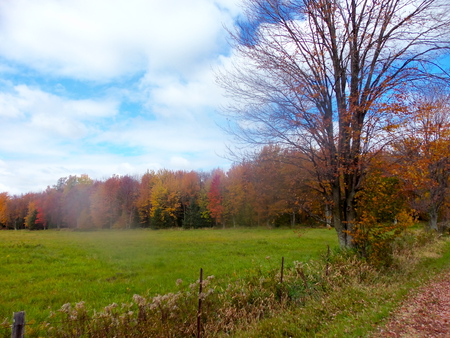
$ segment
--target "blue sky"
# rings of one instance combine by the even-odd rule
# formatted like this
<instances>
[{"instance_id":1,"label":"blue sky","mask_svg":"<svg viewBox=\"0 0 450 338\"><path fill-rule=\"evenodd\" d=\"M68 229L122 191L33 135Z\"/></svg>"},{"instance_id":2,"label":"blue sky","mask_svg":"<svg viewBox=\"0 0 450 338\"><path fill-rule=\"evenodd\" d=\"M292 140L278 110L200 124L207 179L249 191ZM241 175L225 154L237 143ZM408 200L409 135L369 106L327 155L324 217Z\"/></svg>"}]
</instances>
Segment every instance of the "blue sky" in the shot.
<instances>
[{"instance_id":1,"label":"blue sky","mask_svg":"<svg viewBox=\"0 0 450 338\"><path fill-rule=\"evenodd\" d=\"M214 72L229 64L230 54L225 26L230 26L240 11L239 0L2 0L0 4L0 129L2 137L0 144L0 190L15 194L41 190L56 183L59 177L86 174L96 179L103 179L115 174L143 174L147 169L156 170L160 169L207 170L217 167L227 168L230 164L223 156L231 140L219 127L222 118L217 112L219 107L226 103L223 94L216 84Z\"/></svg>"}]
</instances>

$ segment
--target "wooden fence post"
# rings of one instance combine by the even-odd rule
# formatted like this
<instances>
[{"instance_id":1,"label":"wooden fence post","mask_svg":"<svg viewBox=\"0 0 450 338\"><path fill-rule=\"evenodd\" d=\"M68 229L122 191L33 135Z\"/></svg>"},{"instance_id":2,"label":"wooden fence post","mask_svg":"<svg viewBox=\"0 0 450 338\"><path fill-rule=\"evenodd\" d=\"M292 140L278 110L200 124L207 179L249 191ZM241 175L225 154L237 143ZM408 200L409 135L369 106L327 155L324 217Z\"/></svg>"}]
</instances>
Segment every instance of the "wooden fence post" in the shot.
<instances>
[{"instance_id":1,"label":"wooden fence post","mask_svg":"<svg viewBox=\"0 0 450 338\"><path fill-rule=\"evenodd\" d=\"M326 262L326 266L325 275L328 276L329 272L329 268L330 252L330 247L331 246L327 245L327 251Z\"/></svg>"},{"instance_id":2,"label":"wooden fence post","mask_svg":"<svg viewBox=\"0 0 450 338\"><path fill-rule=\"evenodd\" d=\"M202 296L203 277L203 270L201 267L200 271L199 288L198 306L197 319L197 338L201 338L201 322L202 304L202 300L203 294Z\"/></svg>"},{"instance_id":3,"label":"wooden fence post","mask_svg":"<svg viewBox=\"0 0 450 338\"><path fill-rule=\"evenodd\" d=\"M13 320L12 333L11 338L22 338L24 337L25 327L25 314L24 310L19 312L15 312L14 315Z\"/></svg>"},{"instance_id":4,"label":"wooden fence post","mask_svg":"<svg viewBox=\"0 0 450 338\"><path fill-rule=\"evenodd\" d=\"M280 279L279 284L277 290L277 296L279 297L279 301L282 302L283 298L283 287L284 269L284 257L282 257L280 273Z\"/></svg>"}]
</instances>

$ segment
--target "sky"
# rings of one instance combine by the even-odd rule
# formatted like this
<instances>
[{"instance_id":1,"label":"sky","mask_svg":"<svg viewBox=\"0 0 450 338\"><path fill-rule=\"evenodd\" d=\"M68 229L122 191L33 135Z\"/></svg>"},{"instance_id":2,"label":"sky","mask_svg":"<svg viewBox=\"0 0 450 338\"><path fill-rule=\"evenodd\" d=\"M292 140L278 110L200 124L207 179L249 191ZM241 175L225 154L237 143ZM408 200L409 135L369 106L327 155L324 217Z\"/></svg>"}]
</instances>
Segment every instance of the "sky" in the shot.
<instances>
[{"instance_id":1,"label":"sky","mask_svg":"<svg viewBox=\"0 0 450 338\"><path fill-rule=\"evenodd\" d=\"M231 51L228 43L226 30L240 14L239 0L0 0L0 191L15 194L41 191L55 184L59 178L74 175L88 174L92 179L105 179L113 175L142 175L148 170L166 169L207 171L219 167L227 169L226 148L232 140L220 127L224 120L218 111L225 102L225 97L215 81L215 74L229 62Z\"/></svg>"}]
</instances>

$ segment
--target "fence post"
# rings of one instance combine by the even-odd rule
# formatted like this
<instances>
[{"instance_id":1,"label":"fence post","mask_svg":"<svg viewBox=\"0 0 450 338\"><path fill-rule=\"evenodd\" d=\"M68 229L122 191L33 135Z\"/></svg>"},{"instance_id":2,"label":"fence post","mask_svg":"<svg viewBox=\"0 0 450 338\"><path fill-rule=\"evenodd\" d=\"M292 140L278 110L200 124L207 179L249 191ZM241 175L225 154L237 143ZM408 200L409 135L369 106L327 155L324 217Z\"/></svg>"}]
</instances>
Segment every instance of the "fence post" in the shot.
<instances>
[{"instance_id":1,"label":"fence post","mask_svg":"<svg viewBox=\"0 0 450 338\"><path fill-rule=\"evenodd\" d=\"M203 277L203 270L201 267L200 271L199 295L198 299L199 299L198 303L197 322L197 338L201 338L201 320L202 304L202 300L203 294L202 296Z\"/></svg>"},{"instance_id":2,"label":"fence post","mask_svg":"<svg viewBox=\"0 0 450 338\"><path fill-rule=\"evenodd\" d=\"M330 252L330 247L331 246L327 245L327 251L326 262L326 266L325 275L328 276L329 272L329 268Z\"/></svg>"},{"instance_id":3,"label":"fence post","mask_svg":"<svg viewBox=\"0 0 450 338\"><path fill-rule=\"evenodd\" d=\"M281 303L283 296L283 286L284 268L284 257L282 257L280 273L280 282L279 287L277 291L278 296Z\"/></svg>"},{"instance_id":4,"label":"fence post","mask_svg":"<svg viewBox=\"0 0 450 338\"><path fill-rule=\"evenodd\" d=\"M14 312L12 331L12 333L11 338L22 338L24 337L25 325L25 314L24 310L19 312Z\"/></svg>"},{"instance_id":5,"label":"fence post","mask_svg":"<svg viewBox=\"0 0 450 338\"><path fill-rule=\"evenodd\" d=\"M283 283L284 267L284 257L282 257L281 268L281 272L280 281L281 285Z\"/></svg>"}]
</instances>

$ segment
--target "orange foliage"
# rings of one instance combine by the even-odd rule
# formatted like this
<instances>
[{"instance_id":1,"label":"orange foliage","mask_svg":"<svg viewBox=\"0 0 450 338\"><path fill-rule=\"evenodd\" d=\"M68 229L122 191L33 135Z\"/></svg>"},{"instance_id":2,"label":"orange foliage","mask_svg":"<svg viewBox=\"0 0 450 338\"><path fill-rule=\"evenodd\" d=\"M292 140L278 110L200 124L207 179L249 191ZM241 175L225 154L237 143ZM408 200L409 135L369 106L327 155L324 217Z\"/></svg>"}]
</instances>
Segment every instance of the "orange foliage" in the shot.
<instances>
[{"instance_id":1,"label":"orange foliage","mask_svg":"<svg viewBox=\"0 0 450 338\"><path fill-rule=\"evenodd\" d=\"M213 176L208 194L208 208L210 212L212 218L216 220L216 225L223 223L224 210L223 199L223 187L222 182L224 174L221 170L217 170Z\"/></svg>"},{"instance_id":2,"label":"orange foliage","mask_svg":"<svg viewBox=\"0 0 450 338\"><path fill-rule=\"evenodd\" d=\"M430 229L438 230L438 218L441 216L450 185L450 95L444 95L439 88L432 87L411 104L412 116L408 123L404 128L403 138L395 144L394 150L398 162L397 173L404 181L409 191L415 196L412 201L416 209L428 215Z\"/></svg>"},{"instance_id":3,"label":"orange foliage","mask_svg":"<svg viewBox=\"0 0 450 338\"><path fill-rule=\"evenodd\" d=\"M389 266L392 262L392 249L391 245L393 240L414 224L412 212L407 205L402 184L400 180L385 171L389 164L380 160L376 160L372 165L371 170L367 175L365 180L363 189L356 194L358 216L353 231L349 234L352 236L355 247L361 255L366 258L373 264L379 266Z\"/></svg>"}]
</instances>

